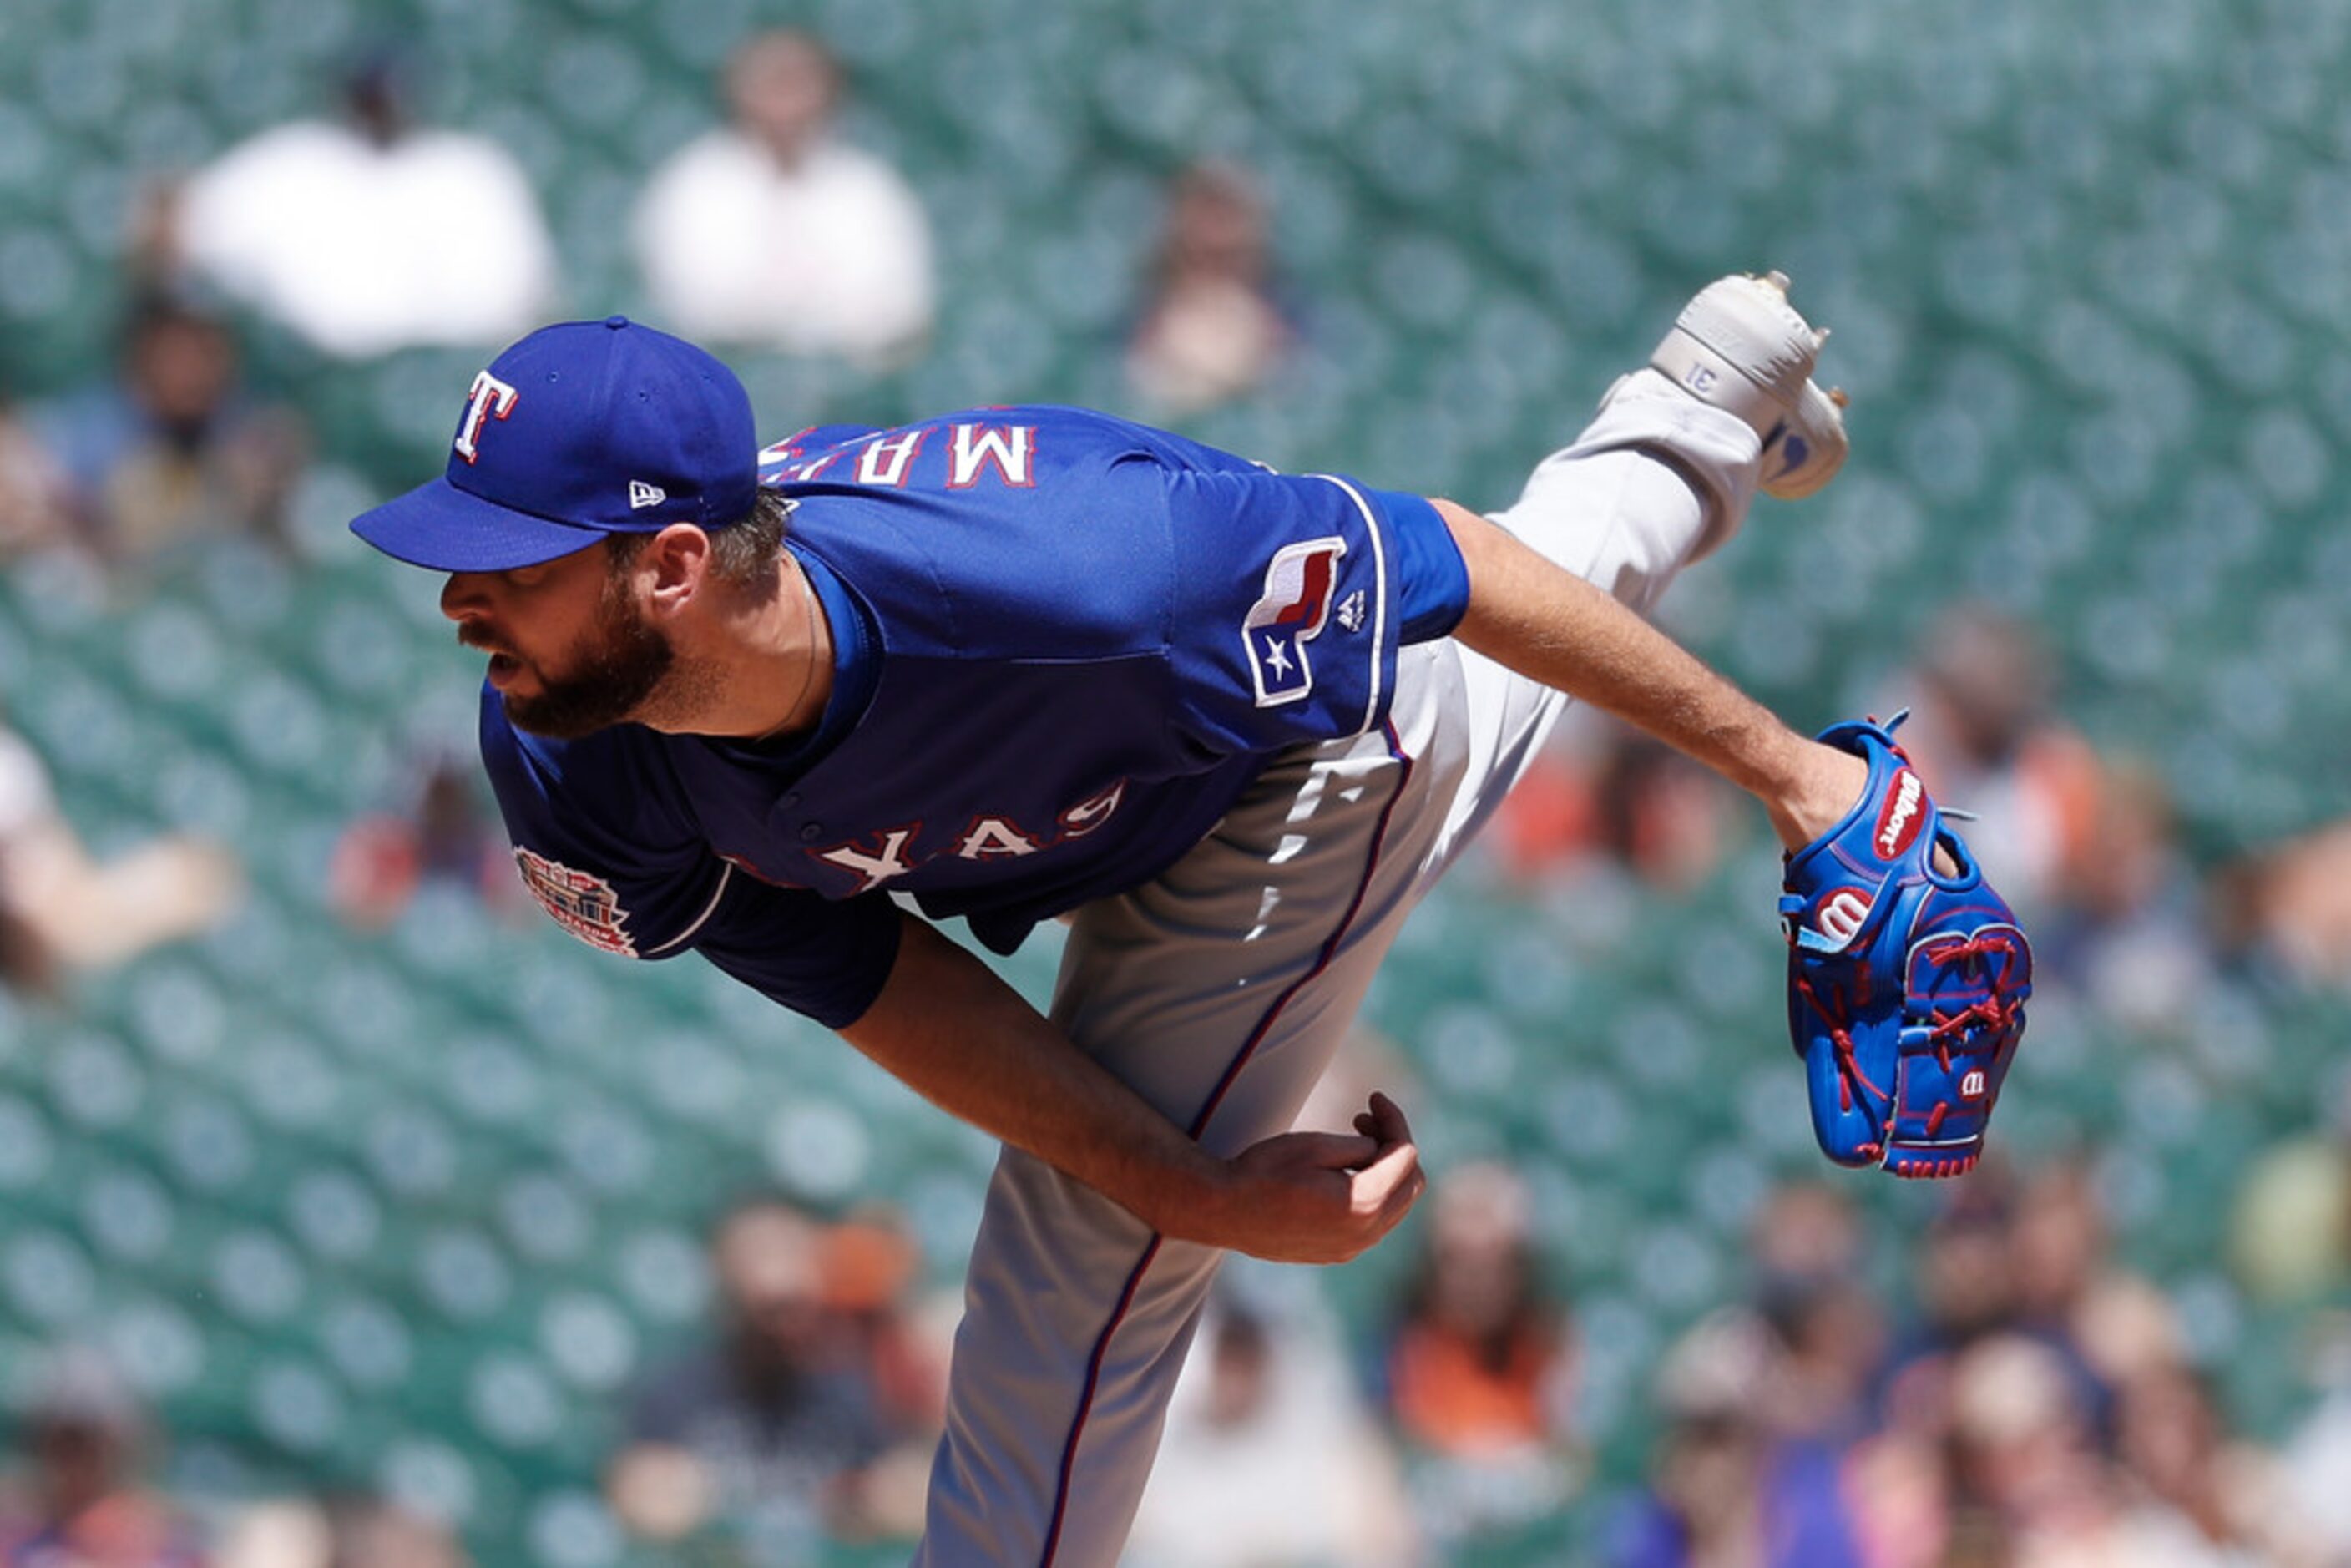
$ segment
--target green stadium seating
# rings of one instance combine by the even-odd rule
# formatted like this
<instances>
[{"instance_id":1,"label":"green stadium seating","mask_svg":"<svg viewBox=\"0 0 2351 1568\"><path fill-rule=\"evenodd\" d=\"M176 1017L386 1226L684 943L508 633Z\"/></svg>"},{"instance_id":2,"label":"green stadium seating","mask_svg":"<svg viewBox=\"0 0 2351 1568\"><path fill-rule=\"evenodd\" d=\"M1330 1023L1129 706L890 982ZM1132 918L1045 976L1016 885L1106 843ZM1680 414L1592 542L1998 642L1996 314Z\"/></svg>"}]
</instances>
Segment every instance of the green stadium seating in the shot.
<instances>
[{"instance_id":1,"label":"green stadium seating","mask_svg":"<svg viewBox=\"0 0 2351 1568\"><path fill-rule=\"evenodd\" d=\"M1499 507L1694 286L1730 267L1788 267L1856 402L1849 474L1804 516L1771 505L1689 591L1683 634L1785 712L1821 717L1907 654L1913 625L1876 608L1980 592L2040 621L2058 650L2069 706L2097 742L2161 766L2205 861L2339 816L2351 749L2351 554L2330 503L2351 455L2351 246L2334 106L2351 28L2313 2L1977 6L1802 0L1767 29L1724 3L1654 8L1141 0L1126 5L837 1L810 8L852 68L858 131L911 172L935 221L946 293L930 352L890 375L743 355L765 430L1029 398L1124 404L1117 350L1170 171L1207 153L1259 170L1311 349L1283 386L1191 421L1190 433L1288 467L1337 467ZM352 816L401 802L415 756L469 747L474 674L422 581L348 545L350 512L437 471L471 349L337 368L260 329L253 375L310 416L323 463L295 500L295 560L236 547L172 561L123 594L52 562L0 577L0 704L52 764L68 812L101 849L177 826L223 838L247 863L253 899L231 929L76 988L71 1013L0 1005L0 1361L81 1330L111 1347L204 1462L257 1482L376 1485L452 1513L484 1563L645 1568L594 1498L618 1390L698 1323L701 1228L727 1196L762 1184L896 1199L949 1278L992 1155L861 1061L693 962L632 970L432 892L381 934L344 930L329 911L326 859ZM1739 1288L1744 1220L1770 1181L1817 1168L1780 1023L1778 956L1755 925L1772 857L1754 845L1685 899L1595 878L1531 894L1469 866L1400 940L1369 1011L1424 1078L1431 1159L1507 1156L1524 1167L1583 1335L1597 1479L1585 1500L1511 1538L1460 1544L1465 1563L1577 1559L1648 1451L1647 1378L1679 1329ZM140 181L327 100L324 75L350 45L390 25L434 65L435 112L506 140L537 179L563 250L569 312L636 308L624 214L643 171L714 120L712 73L742 29L778 14L750 0L326 3L15 0L0 21L0 392L37 399L107 362L122 209ZM2302 1396L2296 1317L2243 1304L2213 1269L2236 1176L2338 1073L2345 1004L2228 979L2179 1030L2150 1039L2053 999L2015 1075L2004 1133L2022 1153L2128 1139L2101 1158L2123 1256L2174 1285L2241 1422L2274 1436ZM1405 1255L1391 1248L1329 1281L1354 1330L1374 1332ZM1924 1199L1855 1184L1875 1216L1915 1230ZM1033 996L1050 985L1050 941L1012 967Z\"/></svg>"}]
</instances>

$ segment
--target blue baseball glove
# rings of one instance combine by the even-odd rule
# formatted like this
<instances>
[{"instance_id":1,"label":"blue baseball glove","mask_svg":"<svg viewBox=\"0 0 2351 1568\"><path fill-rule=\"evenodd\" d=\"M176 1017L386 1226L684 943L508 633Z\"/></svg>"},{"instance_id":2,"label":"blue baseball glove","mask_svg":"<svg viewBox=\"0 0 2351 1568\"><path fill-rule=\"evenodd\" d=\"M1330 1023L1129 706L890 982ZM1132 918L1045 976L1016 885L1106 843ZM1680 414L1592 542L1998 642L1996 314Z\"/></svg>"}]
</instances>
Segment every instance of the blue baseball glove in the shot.
<instances>
[{"instance_id":1,"label":"blue baseball glove","mask_svg":"<svg viewBox=\"0 0 2351 1568\"><path fill-rule=\"evenodd\" d=\"M1869 765L1868 786L1844 820L1787 859L1780 914L1790 946L1789 1005L1792 1042L1805 1063L1814 1131L1824 1154L1842 1166L1877 1166L1904 1178L1956 1176L1976 1164L1998 1093L2023 1031L2032 973L2030 943L1892 737L1901 714L1889 723L1847 722L1822 732L1819 741L1863 757ZM1934 866L1938 846L1958 870L1948 876Z\"/></svg>"}]
</instances>

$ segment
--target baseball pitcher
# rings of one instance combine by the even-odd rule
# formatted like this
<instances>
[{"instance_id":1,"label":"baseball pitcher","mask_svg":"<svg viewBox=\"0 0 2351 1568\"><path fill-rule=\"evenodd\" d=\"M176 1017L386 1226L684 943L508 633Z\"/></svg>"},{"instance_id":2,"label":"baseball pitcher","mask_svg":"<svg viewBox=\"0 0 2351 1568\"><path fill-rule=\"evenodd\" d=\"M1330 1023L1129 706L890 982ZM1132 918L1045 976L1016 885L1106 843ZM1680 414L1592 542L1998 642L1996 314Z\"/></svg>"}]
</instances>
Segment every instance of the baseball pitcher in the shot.
<instances>
[{"instance_id":1,"label":"baseball pitcher","mask_svg":"<svg viewBox=\"0 0 2351 1568\"><path fill-rule=\"evenodd\" d=\"M1102 1565L1115 1559L1151 1462L1166 1401L1223 1249L1299 1262L1350 1259L1398 1222L1425 1185L1402 1110L1376 1095L1348 1133L1288 1131L1408 912L1497 806L1571 695L1600 705L1687 751L1756 795L1791 850L1814 846L1782 904L1795 975L1830 1025L1792 1011L1833 1155L1907 1173L1964 1169L2021 1027L2022 943L1882 729L1799 737L1641 619L1676 572L1731 536L1756 489L1802 497L1833 477L1847 450L1839 403L1811 380L1820 342L1774 277L1721 279L1694 298L1659 349L1498 516L1329 474L1286 476L1165 433L1074 408L975 409L895 429L814 428L760 450L744 388L709 355L623 318L549 327L507 350L465 389L445 475L354 521L376 549L447 575L441 607L487 662L480 739L525 882L570 934L614 955L652 960L690 952L833 1030L922 1093L1003 1141L973 1254L920 1563ZM1050 1016L1035 1011L933 924L957 918L998 953L1054 916L1072 925ZM1975 924L1911 937L1944 903Z\"/></svg>"}]
</instances>

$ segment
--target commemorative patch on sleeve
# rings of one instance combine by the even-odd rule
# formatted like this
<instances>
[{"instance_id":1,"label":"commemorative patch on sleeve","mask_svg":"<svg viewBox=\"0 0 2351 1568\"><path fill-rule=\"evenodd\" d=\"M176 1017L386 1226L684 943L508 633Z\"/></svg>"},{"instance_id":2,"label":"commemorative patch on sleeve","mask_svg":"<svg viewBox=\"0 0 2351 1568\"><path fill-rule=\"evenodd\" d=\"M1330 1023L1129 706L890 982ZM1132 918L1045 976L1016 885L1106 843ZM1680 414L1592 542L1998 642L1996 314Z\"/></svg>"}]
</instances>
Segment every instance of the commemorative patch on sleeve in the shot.
<instances>
[{"instance_id":1,"label":"commemorative patch on sleeve","mask_svg":"<svg viewBox=\"0 0 2351 1568\"><path fill-rule=\"evenodd\" d=\"M597 949L633 958L638 953L625 925L628 918L611 884L604 879L551 860L520 845L514 852L524 884L555 921L574 936Z\"/></svg>"}]
</instances>

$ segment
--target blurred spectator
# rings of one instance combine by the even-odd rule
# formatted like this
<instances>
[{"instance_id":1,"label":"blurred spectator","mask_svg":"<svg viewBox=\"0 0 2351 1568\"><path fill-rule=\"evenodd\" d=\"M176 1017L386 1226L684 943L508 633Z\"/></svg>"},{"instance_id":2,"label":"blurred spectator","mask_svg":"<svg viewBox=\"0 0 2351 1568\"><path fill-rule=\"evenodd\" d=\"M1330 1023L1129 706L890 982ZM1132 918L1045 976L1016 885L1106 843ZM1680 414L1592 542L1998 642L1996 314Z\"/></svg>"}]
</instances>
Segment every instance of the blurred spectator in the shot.
<instances>
[{"instance_id":1,"label":"blurred spectator","mask_svg":"<svg viewBox=\"0 0 2351 1568\"><path fill-rule=\"evenodd\" d=\"M180 298L158 292L136 302L124 323L116 373L43 410L37 428L63 470L80 531L94 554L115 564L143 561L187 542L236 536L280 539L283 506L305 457L308 438L291 411L256 402L241 392L239 348L225 320Z\"/></svg>"},{"instance_id":2,"label":"blurred spectator","mask_svg":"<svg viewBox=\"0 0 2351 1568\"><path fill-rule=\"evenodd\" d=\"M361 1498L337 1501L328 1509L334 1552L321 1568L465 1568L466 1558L452 1534L442 1526L382 1499Z\"/></svg>"},{"instance_id":3,"label":"blurred spectator","mask_svg":"<svg viewBox=\"0 0 2351 1568\"><path fill-rule=\"evenodd\" d=\"M1892 1422L1936 1422L1949 1406L1958 1363L1978 1344L1993 1338L2020 1340L2037 1346L2066 1378L2065 1400L2095 1432L2105 1429L2114 1386L2095 1363L2085 1332L2086 1316L2104 1291L2121 1288L2107 1270L2103 1217L2086 1170L2058 1165L2019 1184L1997 1166L1984 1167L1949 1197L1917 1255L1917 1319L1898 1337L1880 1405ZM2115 1354L2127 1356L2132 1342L2117 1338Z\"/></svg>"},{"instance_id":4,"label":"blurred spectator","mask_svg":"<svg viewBox=\"0 0 2351 1568\"><path fill-rule=\"evenodd\" d=\"M1389 1338L1384 1369L1391 1418L1415 1461L1416 1506L1432 1532L1450 1540L1512 1528L1560 1508L1583 1479L1583 1455L1573 1420L1578 1355L1566 1307L1545 1286L1535 1250L1531 1195L1519 1176L1499 1164L1475 1164L1453 1169L1434 1184L1428 1205L1426 1249L1406 1283L1399 1322Z\"/></svg>"},{"instance_id":5,"label":"blurred spectator","mask_svg":"<svg viewBox=\"0 0 2351 1568\"><path fill-rule=\"evenodd\" d=\"M2182 1364L2147 1368L2123 1390L2117 1424L2117 1451L2127 1479L2131 1532L2142 1544L2131 1561L2199 1568L2233 1568L2240 1564L2312 1562L2315 1550L2292 1504L2282 1472L2269 1456L2249 1444L2230 1439L2204 1380Z\"/></svg>"},{"instance_id":6,"label":"blurred spectator","mask_svg":"<svg viewBox=\"0 0 2351 1568\"><path fill-rule=\"evenodd\" d=\"M1680 753L1612 718L1573 711L1499 810L1489 833L1492 855L1513 880L1524 881L1612 866L1669 897L1689 894L1717 869L1735 831L1735 802L1713 775Z\"/></svg>"},{"instance_id":7,"label":"blurred spectator","mask_svg":"<svg viewBox=\"0 0 2351 1568\"><path fill-rule=\"evenodd\" d=\"M948 1291L920 1303L911 1297L922 1266L918 1246L896 1210L879 1203L862 1207L829 1229L825 1237L823 1302L845 1326L849 1360L870 1384L890 1447L864 1468L859 1479L855 1509L835 1525L869 1536L912 1538L921 1532L933 1456L946 1422L946 1366L962 1306L960 1291Z\"/></svg>"},{"instance_id":8,"label":"blurred spectator","mask_svg":"<svg viewBox=\"0 0 2351 1568\"><path fill-rule=\"evenodd\" d=\"M1300 340L1297 321L1276 286L1264 202L1249 176L1229 164L1199 163L1185 171L1176 182L1162 231L1150 261L1126 355L1127 377L1139 400L1157 417L1179 418L1259 389L1280 370Z\"/></svg>"},{"instance_id":9,"label":"blurred spectator","mask_svg":"<svg viewBox=\"0 0 2351 1568\"><path fill-rule=\"evenodd\" d=\"M1750 1249L1761 1280L1838 1278L1849 1275L1860 1262L1862 1238L1858 1218L1844 1190L1819 1181L1792 1181L1774 1189L1757 1208L1750 1228Z\"/></svg>"},{"instance_id":10,"label":"blurred spectator","mask_svg":"<svg viewBox=\"0 0 2351 1568\"><path fill-rule=\"evenodd\" d=\"M72 516L68 481L64 470L13 404L0 400L0 564L26 554L52 549L75 548L79 544Z\"/></svg>"},{"instance_id":11,"label":"blurred spectator","mask_svg":"<svg viewBox=\"0 0 2351 1568\"><path fill-rule=\"evenodd\" d=\"M193 1530L167 1500L144 1487L137 1474L159 1443L134 1394L102 1356L83 1347L59 1351L37 1375L21 1412L18 1442L27 1468L19 1486L0 1496L0 1568L204 1568Z\"/></svg>"},{"instance_id":12,"label":"blurred spectator","mask_svg":"<svg viewBox=\"0 0 2351 1568\"><path fill-rule=\"evenodd\" d=\"M159 198L147 224L152 265L170 275L184 266L335 357L363 358L417 345L490 345L518 335L542 319L556 291L553 253L538 202L521 168L503 148L487 138L416 125L402 64L390 53L375 53L358 60L342 78L342 120L304 120L263 131Z\"/></svg>"},{"instance_id":13,"label":"blurred spectator","mask_svg":"<svg viewBox=\"0 0 2351 1568\"><path fill-rule=\"evenodd\" d=\"M2102 805L2100 768L2086 743L2052 712L2055 663L2031 627L1985 606L1964 603L1944 612L1929 630L1917 666L1895 688L1912 716L1898 737L1939 803L1977 813L1980 821L1966 830L1967 841L2021 915L2031 921L2047 904L2065 863L2076 863Z\"/></svg>"},{"instance_id":14,"label":"blurred spectator","mask_svg":"<svg viewBox=\"0 0 2351 1568\"><path fill-rule=\"evenodd\" d=\"M916 197L901 176L879 158L841 142L833 132L843 90L839 65L818 41L800 32L777 30L758 34L736 50L724 80L731 121L686 145L654 172L633 218L638 263L663 327L696 340L883 363L909 358L930 329L935 289L928 225Z\"/></svg>"},{"instance_id":15,"label":"blurred spectator","mask_svg":"<svg viewBox=\"0 0 2351 1568\"><path fill-rule=\"evenodd\" d=\"M246 1511L229 1530L216 1554L216 1568L466 1568L469 1561L451 1533L440 1525L384 1499L368 1496L335 1497L321 1504L306 1500L266 1503Z\"/></svg>"},{"instance_id":16,"label":"blurred spectator","mask_svg":"<svg viewBox=\"0 0 2351 1568\"><path fill-rule=\"evenodd\" d=\"M1760 1319L1773 1331L1780 1364L1779 1387L1772 1412L1774 1429L1782 1434L1844 1443L1860 1435L1868 1418L1868 1396L1886 1350L1887 1331L1883 1313L1859 1277L1859 1228L1849 1203L1839 1190L1819 1183L1797 1183L1776 1190L1760 1208L1750 1234L1757 1274L1756 1304Z\"/></svg>"},{"instance_id":17,"label":"blurred spectator","mask_svg":"<svg viewBox=\"0 0 2351 1568\"><path fill-rule=\"evenodd\" d=\"M1402 1478L1395 1455L1360 1406L1344 1362L1325 1325L1254 1310L1228 1291L1207 1314L1172 1397L1159 1455L1129 1540L1133 1568L1255 1568L1273 1564L1404 1565L1421 1561L1411 1520L1402 1505Z\"/></svg>"},{"instance_id":18,"label":"blurred spectator","mask_svg":"<svg viewBox=\"0 0 2351 1568\"><path fill-rule=\"evenodd\" d=\"M1668 1354L1659 1375L1657 1399L1666 1425L1648 1491L1615 1523L1607 1561L1625 1568L1864 1568L1858 1530L1840 1485L1837 1453L1826 1445L1777 1435L1772 1417L1783 1364L1769 1331L1758 1318L1728 1308L1699 1322Z\"/></svg>"},{"instance_id":19,"label":"blurred spectator","mask_svg":"<svg viewBox=\"0 0 2351 1568\"><path fill-rule=\"evenodd\" d=\"M215 846L183 838L158 839L105 862L94 861L59 808L47 770L25 741L0 725L0 983L37 993L54 992L68 969L110 966L156 944L204 930L223 918L240 894L241 878L234 861Z\"/></svg>"},{"instance_id":20,"label":"blurred spectator","mask_svg":"<svg viewBox=\"0 0 2351 1568\"><path fill-rule=\"evenodd\" d=\"M2080 1346L2082 1318L2107 1265L2107 1236L2104 1212L2089 1169L2083 1164L2060 1161L2037 1166L2021 1183L2010 1228L2008 1264L2012 1279L2013 1320L2047 1342Z\"/></svg>"},{"instance_id":21,"label":"blurred spectator","mask_svg":"<svg viewBox=\"0 0 2351 1568\"><path fill-rule=\"evenodd\" d=\"M634 1532L652 1541L717 1540L756 1568L810 1562L826 1536L864 1537L877 1531L865 1492L869 1469L888 1452L894 1434L851 1324L827 1304L829 1232L810 1216L781 1200L760 1199L740 1206L723 1220L713 1241L713 1268L725 1317L720 1343L656 1372L642 1385L628 1417L628 1444L608 1469L608 1488L615 1513Z\"/></svg>"},{"instance_id":22,"label":"blurred spectator","mask_svg":"<svg viewBox=\"0 0 2351 1568\"><path fill-rule=\"evenodd\" d=\"M1774 1434L1839 1456L1855 1536L1869 1568L1940 1568L1948 1513L1938 1434L1874 1430L1869 1398L1889 1346L1886 1312L1863 1281L1864 1250L1861 1220L1844 1189L1817 1181L1799 1181L1776 1188L1757 1209L1750 1232L1758 1317L1772 1333L1777 1366L1767 1416Z\"/></svg>"},{"instance_id":23,"label":"blurred spectator","mask_svg":"<svg viewBox=\"0 0 2351 1568\"><path fill-rule=\"evenodd\" d=\"M2047 912L2032 927L2038 975L2075 984L2096 1013L2130 1028L2151 1031L2175 1029L2193 1015L2192 1004L2211 981L2214 967L2201 891L2179 846L2169 799L2158 776L2142 767L2097 767L2095 808L2059 854Z\"/></svg>"},{"instance_id":24,"label":"blurred spectator","mask_svg":"<svg viewBox=\"0 0 2351 1568\"><path fill-rule=\"evenodd\" d=\"M1943 1434L1890 1428L1867 1435L1846 1452L1842 1468L1841 1493L1848 1504L1854 1533L1867 1568L1969 1568L1979 1563L2005 1564L2003 1559L1981 1553L1982 1533L1956 1530Z\"/></svg>"},{"instance_id":25,"label":"blurred spectator","mask_svg":"<svg viewBox=\"0 0 2351 1568\"><path fill-rule=\"evenodd\" d=\"M1500 804L1481 840L1483 857L1510 880L1526 886L1569 873L1594 846L1597 837L1595 786L1582 759L1556 739L1533 757L1520 779Z\"/></svg>"},{"instance_id":26,"label":"blurred spectator","mask_svg":"<svg viewBox=\"0 0 2351 1568\"><path fill-rule=\"evenodd\" d=\"M2001 1544L2007 1555L1986 1552L1984 1560L2021 1563L2135 1563L2143 1560L2121 1554L2124 1521L2114 1479L2096 1451L2090 1420L2074 1397L2077 1385L2058 1354L2044 1344L2011 1333L1994 1333L1971 1343L1951 1364L1948 1403L1957 1534L1963 1542Z\"/></svg>"},{"instance_id":27,"label":"blurred spectator","mask_svg":"<svg viewBox=\"0 0 2351 1568\"><path fill-rule=\"evenodd\" d=\"M2103 1391L2122 1387L2146 1371L2180 1364L2186 1354L2185 1335L2170 1297L2150 1281L2133 1273L2110 1268L2105 1271L2073 1315L2074 1343L2100 1390L2101 1408L2105 1408Z\"/></svg>"},{"instance_id":28,"label":"blurred spectator","mask_svg":"<svg viewBox=\"0 0 2351 1568\"><path fill-rule=\"evenodd\" d=\"M2092 1165L2085 1156L2047 1161L2030 1173L2021 1184L2011 1228L2009 1266L2013 1279L2014 1326L2058 1353L2075 1382L2075 1394L2103 1438L2113 1427L2116 1395L2140 1378L2178 1367L2185 1353L2184 1338L2170 1302L2153 1284L2114 1260L2105 1207Z\"/></svg>"},{"instance_id":29,"label":"blurred spectator","mask_svg":"<svg viewBox=\"0 0 2351 1568\"><path fill-rule=\"evenodd\" d=\"M1642 881L1661 892L1687 894L1710 873L1721 858L1726 832L1727 794L1715 776L1683 754L1646 735L1623 727L1602 759L1595 786L1599 847Z\"/></svg>"},{"instance_id":30,"label":"blurred spectator","mask_svg":"<svg viewBox=\"0 0 2351 1568\"><path fill-rule=\"evenodd\" d=\"M2282 1460L2286 1495L2294 1515L2309 1531L2321 1558L2334 1568L2351 1562L2351 1486L2345 1483L2351 1475L2351 1322L2339 1312L2327 1314L2315 1336L2317 1347L2314 1384L2321 1391L2320 1402L2288 1439Z\"/></svg>"},{"instance_id":31,"label":"blurred spectator","mask_svg":"<svg viewBox=\"0 0 2351 1568\"><path fill-rule=\"evenodd\" d=\"M1406 1439L1433 1452L1479 1458L1568 1445L1575 1360L1564 1310L1544 1288L1534 1250L1530 1195L1518 1176L1500 1165L1479 1164L1455 1169L1437 1184L1430 1207L1426 1251L1406 1291L1402 1319L1388 1351L1388 1388L1395 1420Z\"/></svg>"},{"instance_id":32,"label":"blurred spectator","mask_svg":"<svg viewBox=\"0 0 2351 1568\"><path fill-rule=\"evenodd\" d=\"M2339 821L2274 846L2233 866L2225 880L2240 939L2299 979L2313 984L2351 987L2351 821Z\"/></svg>"},{"instance_id":33,"label":"blurred spectator","mask_svg":"<svg viewBox=\"0 0 2351 1568\"><path fill-rule=\"evenodd\" d=\"M395 921L422 886L438 883L463 890L496 910L519 912L528 904L504 831L478 797L475 767L444 755L427 761L405 810L373 813L352 821L337 842L329 868L329 896L344 920L361 929L380 927Z\"/></svg>"},{"instance_id":34,"label":"blurred spectator","mask_svg":"<svg viewBox=\"0 0 2351 1568\"><path fill-rule=\"evenodd\" d=\"M2016 1312L2016 1294L2008 1246L2011 1198L1996 1167L1980 1167L1974 1177L1951 1191L1914 1252L1915 1316L1902 1329L1890 1357L1888 1387L1879 1401L1889 1418L1898 1423L1913 1414L1938 1418L1947 1405L1946 1388L1952 1358L1973 1343L2011 1325Z\"/></svg>"},{"instance_id":35,"label":"blurred spectator","mask_svg":"<svg viewBox=\"0 0 2351 1568\"><path fill-rule=\"evenodd\" d=\"M2237 1195L2230 1234L2231 1259L2240 1280L2251 1294L2263 1302L2308 1302L2351 1282L2351 1073L2346 1074L2331 1096L2321 1096L2322 1108L2331 1100L2331 1115L2314 1131L2272 1144L2254 1162Z\"/></svg>"}]
</instances>

